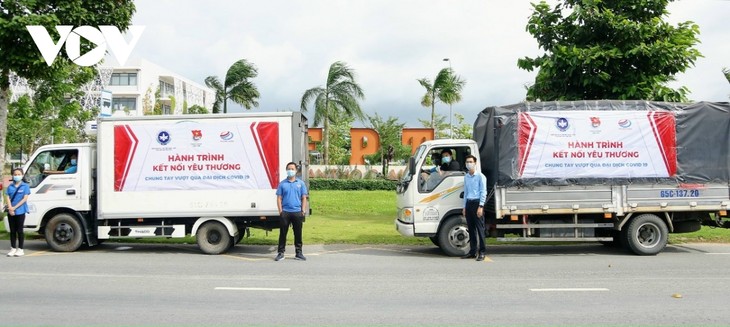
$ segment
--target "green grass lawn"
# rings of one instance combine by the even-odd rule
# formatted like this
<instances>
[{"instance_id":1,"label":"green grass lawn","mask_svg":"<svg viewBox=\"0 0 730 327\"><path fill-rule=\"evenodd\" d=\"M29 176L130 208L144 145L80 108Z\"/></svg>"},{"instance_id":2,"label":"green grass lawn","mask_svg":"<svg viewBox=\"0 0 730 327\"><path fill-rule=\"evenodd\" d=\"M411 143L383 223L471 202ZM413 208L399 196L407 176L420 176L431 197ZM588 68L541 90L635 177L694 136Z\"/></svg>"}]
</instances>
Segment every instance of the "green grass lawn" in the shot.
<instances>
[{"instance_id":1,"label":"green grass lawn","mask_svg":"<svg viewBox=\"0 0 730 327\"><path fill-rule=\"evenodd\" d=\"M432 244L428 238L407 238L400 235L395 229L393 221L396 215L395 202L395 192L389 191L311 191L312 216L308 217L304 226L303 236L305 244L385 244L428 245ZM699 232L680 234L670 234L670 243L707 242L730 243L730 229L703 227ZM243 240L243 244L254 244L275 245L278 241L278 229L270 232L258 229L251 229L250 237ZM138 240L126 239L122 242L179 243L194 243L195 239L191 236L181 239L144 239ZM8 235L5 231L4 226L0 226L0 239L8 240ZM289 236L289 244L293 243L293 234L290 229ZM489 244L496 244L494 239L489 239ZM38 235L27 235L32 239Z\"/></svg>"}]
</instances>

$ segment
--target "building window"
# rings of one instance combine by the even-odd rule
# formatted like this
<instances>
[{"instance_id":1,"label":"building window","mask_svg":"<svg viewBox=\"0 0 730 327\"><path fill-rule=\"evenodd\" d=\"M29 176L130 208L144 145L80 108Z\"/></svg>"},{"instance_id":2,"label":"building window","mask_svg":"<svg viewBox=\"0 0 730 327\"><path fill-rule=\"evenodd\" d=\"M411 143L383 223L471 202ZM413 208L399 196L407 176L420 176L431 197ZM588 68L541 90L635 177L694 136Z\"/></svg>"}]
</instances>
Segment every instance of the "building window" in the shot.
<instances>
[{"instance_id":1,"label":"building window","mask_svg":"<svg viewBox=\"0 0 730 327\"><path fill-rule=\"evenodd\" d=\"M110 85L127 86L137 86L137 73L113 73L110 81Z\"/></svg>"},{"instance_id":2,"label":"building window","mask_svg":"<svg viewBox=\"0 0 730 327\"><path fill-rule=\"evenodd\" d=\"M162 107L162 113L165 115L171 115L172 113L172 109L170 105L167 105L163 104Z\"/></svg>"},{"instance_id":3,"label":"building window","mask_svg":"<svg viewBox=\"0 0 730 327\"><path fill-rule=\"evenodd\" d=\"M136 98L113 98L112 103L113 112L114 111L123 110L127 109L128 111L132 111L136 110Z\"/></svg>"},{"instance_id":4,"label":"building window","mask_svg":"<svg viewBox=\"0 0 730 327\"><path fill-rule=\"evenodd\" d=\"M160 92L162 97L174 96L175 92L175 90L174 85L170 84L161 80L159 81L160 85Z\"/></svg>"}]
</instances>

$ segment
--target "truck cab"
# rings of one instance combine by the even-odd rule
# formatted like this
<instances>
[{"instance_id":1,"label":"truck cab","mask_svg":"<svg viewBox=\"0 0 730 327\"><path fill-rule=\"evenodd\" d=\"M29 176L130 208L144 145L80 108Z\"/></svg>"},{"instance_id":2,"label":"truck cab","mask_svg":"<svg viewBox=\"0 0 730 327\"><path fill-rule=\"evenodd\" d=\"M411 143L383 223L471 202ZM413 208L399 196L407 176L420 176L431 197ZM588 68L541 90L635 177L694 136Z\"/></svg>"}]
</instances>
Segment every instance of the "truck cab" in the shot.
<instances>
[{"instance_id":1,"label":"truck cab","mask_svg":"<svg viewBox=\"0 0 730 327\"><path fill-rule=\"evenodd\" d=\"M471 140L462 140L446 139L425 142L418 147L415 153L409 160L407 170L398 184L397 191L397 216L395 223L397 231L404 236L428 237L447 254L454 256L466 254L469 249L469 237L462 211L464 198L463 190L465 169L465 159L468 154L478 155L476 143ZM453 171L444 171L439 168L444 150L449 150L453 161L458 162L459 170Z\"/></svg>"},{"instance_id":2,"label":"truck cab","mask_svg":"<svg viewBox=\"0 0 730 327\"><path fill-rule=\"evenodd\" d=\"M92 201L93 185L92 172L94 168L95 144L80 143L76 144L65 144L49 145L39 148L24 167L25 179L30 187L32 201L28 201L29 211L26 215L24 230L36 232L46 236L52 246L61 249L67 246L74 246L74 240L80 239L75 234L90 230L94 220L89 214L92 209ZM95 240L82 237L84 241L95 244Z\"/></svg>"}]
</instances>

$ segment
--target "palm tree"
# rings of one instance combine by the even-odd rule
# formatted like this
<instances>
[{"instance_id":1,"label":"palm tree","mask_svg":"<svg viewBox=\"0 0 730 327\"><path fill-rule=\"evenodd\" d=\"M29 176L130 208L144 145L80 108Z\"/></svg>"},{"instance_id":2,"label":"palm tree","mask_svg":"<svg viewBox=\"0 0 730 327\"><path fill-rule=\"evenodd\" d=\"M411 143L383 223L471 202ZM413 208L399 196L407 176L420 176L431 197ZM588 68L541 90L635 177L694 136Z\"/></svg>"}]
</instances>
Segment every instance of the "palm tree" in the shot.
<instances>
[{"instance_id":1,"label":"palm tree","mask_svg":"<svg viewBox=\"0 0 730 327\"><path fill-rule=\"evenodd\" d=\"M427 90L421 100L421 105L428 108L429 106L431 109L431 128L435 128L435 104L439 101L450 105L461 101L461 92L466 82L458 75L455 74L451 68L442 68L439 72L433 83L427 78L418 79L418 82Z\"/></svg>"},{"instance_id":2,"label":"palm tree","mask_svg":"<svg viewBox=\"0 0 730 327\"><path fill-rule=\"evenodd\" d=\"M230 66L226 75L224 84L221 83L217 76L208 76L205 80L205 84L216 91L216 96L213 108L213 113L220 113L221 103L223 107L223 114L227 113L227 99L244 106L247 110L260 104L256 101L260 96L256 86L250 80L257 76L257 70L255 66L243 58Z\"/></svg>"},{"instance_id":3,"label":"palm tree","mask_svg":"<svg viewBox=\"0 0 730 327\"><path fill-rule=\"evenodd\" d=\"M338 61L330 66L325 87L318 86L305 91L301 100L301 110L307 112L307 104L313 100L315 109L314 120L315 126L323 122L324 128L323 143L324 149L323 160L325 165L329 164L329 141L328 132L329 124L333 122L337 114L344 114L363 120L364 116L357 99L364 99L364 94L361 88L355 81L355 77L354 70L348 67L346 63Z\"/></svg>"}]
</instances>

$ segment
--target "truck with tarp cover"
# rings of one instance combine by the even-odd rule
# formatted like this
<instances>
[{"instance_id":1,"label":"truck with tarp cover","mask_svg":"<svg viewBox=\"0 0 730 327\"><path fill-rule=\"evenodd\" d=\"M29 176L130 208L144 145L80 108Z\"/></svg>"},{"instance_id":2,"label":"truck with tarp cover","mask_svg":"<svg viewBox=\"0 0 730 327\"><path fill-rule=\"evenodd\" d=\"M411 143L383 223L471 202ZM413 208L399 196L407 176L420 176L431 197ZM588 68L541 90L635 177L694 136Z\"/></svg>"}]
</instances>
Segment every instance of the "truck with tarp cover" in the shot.
<instances>
[{"instance_id":1,"label":"truck with tarp cover","mask_svg":"<svg viewBox=\"0 0 730 327\"><path fill-rule=\"evenodd\" d=\"M397 230L405 236L428 236L449 255L462 255L468 250L468 232L461 211L463 196L463 172L450 172L437 176L438 182L430 181L434 177L421 172L429 162L438 162L438 153L448 148L463 167L466 154L475 154L488 181L488 199L485 205L485 217L492 236L509 241L597 241L609 244L621 244L636 254L649 255L660 253L667 243L668 234L698 231L702 224L730 228L727 211L730 200L730 104L705 102L687 104L641 101L603 100L589 101L525 102L507 106L488 107L479 113L474 125L473 140L440 140L424 143L410 160L406 173L399 183Z\"/></svg>"}]
</instances>

